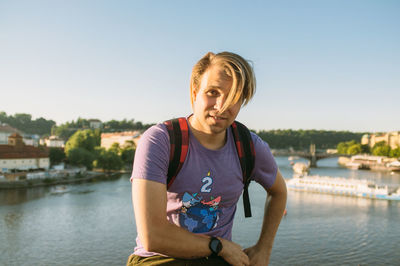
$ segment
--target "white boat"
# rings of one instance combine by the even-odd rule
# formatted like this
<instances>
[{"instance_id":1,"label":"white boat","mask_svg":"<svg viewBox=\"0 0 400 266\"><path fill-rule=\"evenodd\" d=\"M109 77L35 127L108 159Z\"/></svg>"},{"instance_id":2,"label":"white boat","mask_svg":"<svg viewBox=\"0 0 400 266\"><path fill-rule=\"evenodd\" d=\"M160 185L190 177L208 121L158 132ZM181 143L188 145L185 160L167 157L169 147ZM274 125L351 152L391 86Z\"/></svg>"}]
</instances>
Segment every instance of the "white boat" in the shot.
<instances>
[{"instance_id":1,"label":"white boat","mask_svg":"<svg viewBox=\"0 0 400 266\"><path fill-rule=\"evenodd\" d=\"M309 169L309 164L302 163L300 162L296 162L292 167L293 170L295 174L303 175L308 173Z\"/></svg>"},{"instance_id":2,"label":"white boat","mask_svg":"<svg viewBox=\"0 0 400 266\"><path fill-rule=\"evenodd\" d=\"M387 163L386 166L388 169L389 170L393 172L396 171L400 171L400 161L392 161L394 162Z\"/></svg>"},{"instance_id":3,"label":"white boat","mask_svg":"<svg viewBox=\"0 0 400 266\"><path fill-rule=\"evenodd\" d=\"M370 180L352 179L339 177L317 176L319 175L309 176L300 176L294 175L292 179L288 179L286 182L288 189L300 191L305 191L329 194L353 196L357 197L382 199L391 200L400 200L400 187L390 187L387 185L379 185Z\"/></svg>"},{"instance_id":4,"label":"white boat","mask_svg":"<svg viewBox=\"0 0 400 266\"><path fill-rule=\"evenodd\" d=\"M66 186L57 186L53 188L52 189L50 193L50 194L55 195L59 195L64 194L68 192L69 192L69 191Z\"/></svg>"}]
</instances>

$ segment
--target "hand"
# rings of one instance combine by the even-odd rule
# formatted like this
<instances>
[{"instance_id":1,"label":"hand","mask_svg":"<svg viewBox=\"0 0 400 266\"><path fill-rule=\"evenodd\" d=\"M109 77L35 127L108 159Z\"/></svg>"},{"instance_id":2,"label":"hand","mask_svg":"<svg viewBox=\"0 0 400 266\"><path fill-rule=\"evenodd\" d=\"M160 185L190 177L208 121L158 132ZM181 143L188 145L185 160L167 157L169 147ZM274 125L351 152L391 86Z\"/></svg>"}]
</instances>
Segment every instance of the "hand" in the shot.
<instances>
[{"instance_id":1,"label":"hand","mask_svg":"<svg viewBox=\"0 0 400 266\"><path fill-rule=\"evenodd\" d=\"M248 256L250 261L250 265L263 266L267 266L269 263L270 256L271 252L271 250L259 248L257 245L254 245L254 246L247 248L244 251L247 255Z\"/></svg>"},{"instance_id":2,"label":"hand","mask_svg":"<svg viewBox=\"0 0 400 266\"><path fill-rule=\"evenodd\" d=\"M221 242L223 247L221 251L220 251L218 255L222 257L225 261L232 265L237 266L243 266L243 265L247 266L251 265L248 257L244 251L242 250L241 246L231 241L225 239L219 238Z\"/></svg>"}]
</instances>

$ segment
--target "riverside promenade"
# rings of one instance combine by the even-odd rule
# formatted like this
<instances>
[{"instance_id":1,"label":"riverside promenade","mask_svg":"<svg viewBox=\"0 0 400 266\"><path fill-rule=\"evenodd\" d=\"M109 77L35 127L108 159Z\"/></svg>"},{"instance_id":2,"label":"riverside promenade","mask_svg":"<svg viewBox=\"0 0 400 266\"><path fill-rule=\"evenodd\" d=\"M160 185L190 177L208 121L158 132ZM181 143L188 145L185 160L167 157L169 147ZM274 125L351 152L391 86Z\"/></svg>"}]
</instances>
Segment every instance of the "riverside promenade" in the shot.
<instances>
[{"instance_id":1,"label":"riverside promenade","mask_svg":"<svg viewBox=\"0 0 400 266\"><path fill-rule=\"evenodd\" d=\"M51 177L28 179L16 180L0 179L0 189L15 189L22 188L39 187L61 185L65 185L70 184L81 183L111 179L119 177L123 173L119 172L113 172L109 173L97 171L84 171L72 174L66 173L60 173L55 177Z\"/></svg>"}]
</instances>

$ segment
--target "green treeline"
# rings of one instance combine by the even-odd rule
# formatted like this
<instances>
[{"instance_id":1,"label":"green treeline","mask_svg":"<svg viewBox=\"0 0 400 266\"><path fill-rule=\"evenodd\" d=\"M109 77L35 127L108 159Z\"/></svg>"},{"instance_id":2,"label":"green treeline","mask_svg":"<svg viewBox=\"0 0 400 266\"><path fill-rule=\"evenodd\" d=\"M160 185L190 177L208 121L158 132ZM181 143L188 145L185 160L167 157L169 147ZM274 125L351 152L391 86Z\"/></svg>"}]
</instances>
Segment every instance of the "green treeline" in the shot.
<instances>
[{"instance_id":1,"label":"green treeline","mask_svg":"<svg viewBox=\"0 0 400 266\"><path fill-rule=\"evenodd\" d=\"M315 144L317 149L327 149L329 148L334 149L341 142L349 141L354 140L360 140L365 133L357 133L346 131L336 131L314 130L293 130L290 129L286 130L282 130L258 131L257 133L262 139L268 143L271 148L276 149L285 149L292 148L295 150L308 150L311 144Z\"/></svg>"},{"instance_id":2,"label":"green treeline","mask_svg":"<svg viewBox=\"0 0 400 266\"><path fill-rule=\"evenodd\" d=\"M338 153L343 154L353 155L362 154L366 154L378 156L383 156L395 158L400 158L400 147L393 149L385 142L384 141L376 143L372 148L367 145L363 145L360 143L356 141L352 140L353 141L344 142L340 142L337 146Z\"/></svg>"},{"instance_id":3,"label":"green treeline","mask_svg":"<svg viewBox=\"0 0 400 266\"><path fill-rule=\"evenodd\" d=\"M9 115L5 112L0 112L0 123L5 123L27 134L35 134L43 136L55 135L67 141L76 131L88 129L90 128L90 120L81 118L79 118L75 121L67 122L60 125L56 125L56 122L52 120L47 120L42 117L34 120L30 114L22 113L17 113L13 115ZM112 120L102 123L101 133L110 132L116 132L134 130L139 130L143 131L154 124L144 124L140 121L136 122L132 119L130 120L124 119L120 121Z\"/></svg>"},{"instance_id":4,"label":"green treeline","mask_svg":"<svg viewBox=\"0 0 400 266\"><path fill-rule=\"evenodd\" d=\"M154 124L144 124L140 121L136 122L133 119L129 120L123 119L122 121L112 120L102 123L102 127L101 131L102 133L113 132L117 132L133 130L138 130L143 131ZM55 125L51 130L51 134L59 137L67 141L77 130L82 130L90 128L90 120L79 118L75 121L67 122L58 126Z\"/></svg>"},{"instance_id":5,"label":"green treeline","mask_svg":"<svg viewBox=\"0 0 400 266\"><path fill-rule=\"evenodd\" d=\"M100 139L99 130L93 130L87 129L85 130L78 130L70 137L65 146L65 152L68 163L72 165L84 166L88 169L97 168L107 171L125 169L129 169L131 168L136 148L133 141L129 141L121 148L118 143L114 143L108 150L100 146Z\"/></svg>"},{"instance_id":6,"label":"green treeline","mask_svg":"<svg viewBox=\"0 0 400 266\"><path fill-rule=\"evenodd\" d=\"M317 149L336 148L340 142L347 142L352 140L359 141L364 133L357 133L346 131L305 130L272 130L266 131L264 130L256 132L260 137L268 143L271 148L276 149L285 149L292 148L295 150L308 150L311 143L316 144ZM79 130L85 130L90 128L90 120L79 118L75 121L67 122L58 126L53 120L47 120L43 118L32 120L31 115L22 113L8 116L5 112L0 112L0 122L6 123L26 133L42 135L55 135L67 141L73 134ZM143 131L154 124L144 124L138 121L124 119L120 121L112 120L102 123L101 133L108 132L116 132L132 130L138 130Z\"/></svg>"},{"instance_id":7,"label":"green treeline","mask_svg":"<svg viewBox=\"0 0 400 266\"><path fill-rule=\"evenodd\" d=\"M8 115L4 112L0 112L0 122L5 123L25 133L30 134L36 134L41 136L50 134L52 127L56 125L56 122L52 120L47 120L41 117L37 119L33 120L30 114L21 113L17 113L14 115Z\"/></svg>"}]
</instances>

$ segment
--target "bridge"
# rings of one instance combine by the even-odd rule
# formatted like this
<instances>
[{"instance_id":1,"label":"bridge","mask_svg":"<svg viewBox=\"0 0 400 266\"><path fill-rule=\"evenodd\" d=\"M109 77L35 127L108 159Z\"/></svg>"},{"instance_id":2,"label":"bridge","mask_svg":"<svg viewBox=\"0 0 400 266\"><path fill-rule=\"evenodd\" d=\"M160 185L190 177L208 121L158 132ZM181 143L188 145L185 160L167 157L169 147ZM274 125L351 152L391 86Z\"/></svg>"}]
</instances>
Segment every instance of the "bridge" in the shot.
<instances>
[{"instance_id":1,"label":"bridge","mask_svg":"<svg viewBox=\"0 0 400 266\"><path fill-rule=\"evenodd\" d=\"M287 156L295 156L300 157L306 159L310 162L310 167L312 167L316 168L317 166L317 161L323 159L335 157L344 156L348 157L349 155L340 154L336 153L334 154L323 152L317 152L315 144L311 144L310 146L310 150L309 152L301 151L295 151L279 152L275 152L274 155Z\"/></svg>"}]
</instances>

